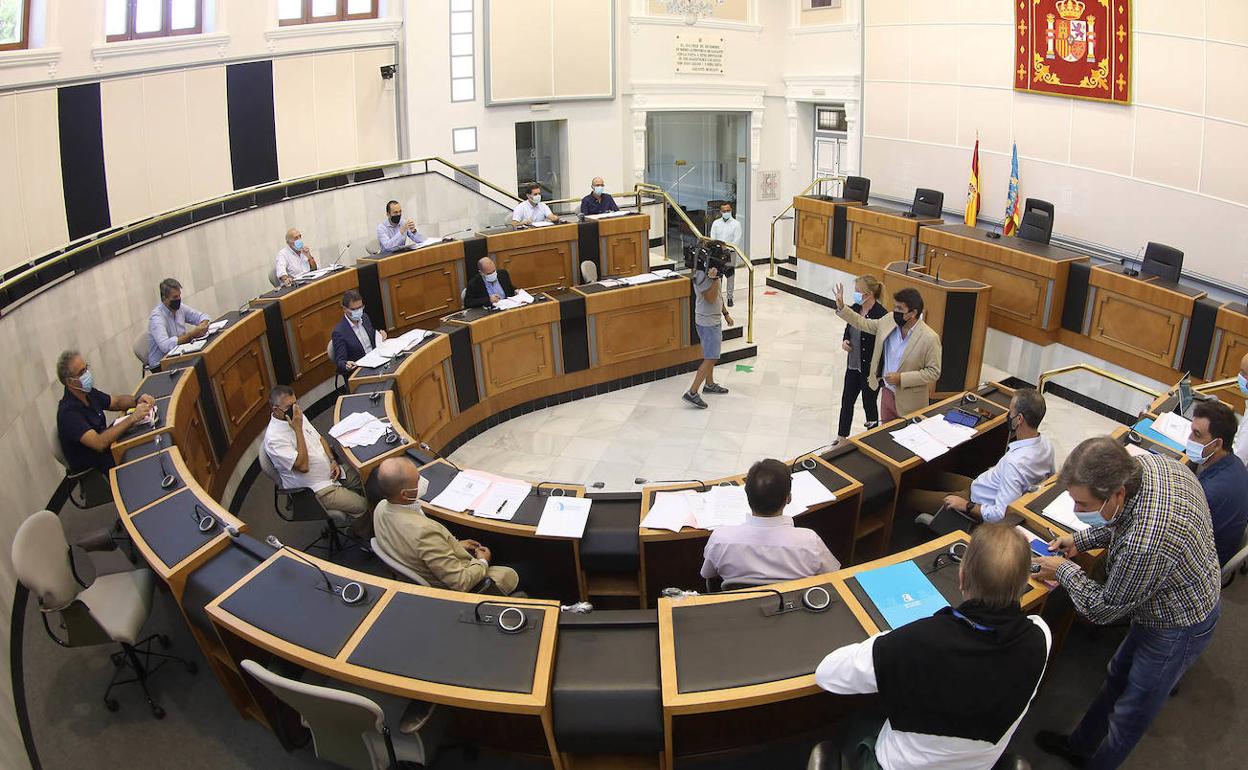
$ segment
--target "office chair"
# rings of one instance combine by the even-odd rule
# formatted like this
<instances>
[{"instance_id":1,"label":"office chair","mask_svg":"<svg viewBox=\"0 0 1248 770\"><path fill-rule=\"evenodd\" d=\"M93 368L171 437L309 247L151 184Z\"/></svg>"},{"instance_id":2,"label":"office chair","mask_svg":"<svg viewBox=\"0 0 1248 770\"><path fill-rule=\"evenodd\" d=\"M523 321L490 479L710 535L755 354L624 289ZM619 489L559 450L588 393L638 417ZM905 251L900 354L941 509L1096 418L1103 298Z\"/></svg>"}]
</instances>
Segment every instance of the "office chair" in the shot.
<instances>
[{"instance_id":1,"label":"office chair","mask_svg":"<svg viewBox=\"0 0 1248 770\"><path fill-rule=\"evenodd\" d=\"M19 581L37 598L45 630L58 645L66 648L116 643L122 648L110 657L116 669L103 697L108 711L117 711L120 705L110 694L115 686L131 683L138 683L154 717L164 719L165 710L154 701L148 689L148 678L170 660L179 663L191 674L197 673L195 662L151 650L152 642L158 642L163 650L171 646L167 636L155 634L139 639L139 634L150 613L154 583L153 573L145 568L98 576L89 587L81 581L74 569L71 552L58 517L52 512L44 510L36 513L22 523L12 543L11 556ZM48 616L59 615L62 638L53 629ZM119 679L126 671L133 672L133 679ZM160 661L150 666L152 657Z\"/></svg>"},{"instance_id":2,"label":"office chair","mask_svg":"<svg viewBox=\"0 0 1248 770\"><path fill-rule=\"evenodd\" d=\"M275 674L251 659L244 659L241 664L244 670L280 700L299 714L303 725L310 730L316 757L353 770L386 770L408 766L424 767L431 763L439 748L447 719L444 711L433 704L411 701L403 704L401 699L375 694L391 705L391 717L401 704L404 708L397 720L389 720L386 712L373 698L340 689L301 682ZM387 721L398 721L400 728L397 734L391 732Z\"/></svg>"},{"instance_id":3,"label":"office chair","mask_svg":"<svg viewBox=\"0 0 1248 770\"><path fill-rule=\"evenodd\" d=\"M1054 207L1052 203L1038 199L1030 198L1025 200L1024 212L1016 235L1021 239L1048 245L1051 239L1054 221Z\"/></svg>"},{"instance_id":4,"label":"office chair","mask_svg":"<svg viewBox=\"0 0 1248 770\"><path fill-rule=\"evenodd\" d=\"M362 545L353 535L343 530L350 525L350 516L340 511L327 509L310 488L284 488L268 454L262 446L257 455L261 470L274 484L274 509L278 516L287 522L322 521L326 525L316 540L304 547L305 551L315 548L325 549L330 560L345 547ZM281 496L286 498L284 506L280 502ZM349 542L347 546L343 544L344 539Z\"/></svg>"},{"instance_id":5,"label":"office chair","mask_svg":"<svg viewBox=\"0 0 1248 770\"><path fill-rule=\"evenodd\" d=\"M466 288L461 289L460 298L460 305L463 309L466 296Z\"/></svg>"},{"instance_id":6,"label":"office chair","mask_svg":"<svg viewBox=\"0 0 1248 770\"><path fill-rule=\"evenodd\" d=\"M941 505L935 514L921 513L914 518L914 523L919 526L925 527L942 536L956 531L971 532L977 522L960 512L950 508L946 505Z\"/></svg>"},{"instance_id":7,"label":"office chair","mask_svg":"<svg viewBox=\"0 0 1248 770\"><path fill-rule=\"evenodd\" d=\"M854 176L848 176L843 189L843 196L846 200L859 201L864 205L868 204L871 181L869 178Z\"/></svg>"},{"instance_id":8,"label":"office chair","mask_svg":"<svg viewBox=\"0 0 1248 770\"><path fill-rule=\"evenodd\" d=\"M1236 573L1244 575L1248 575L1248 531L1246 531L1239 550L1229 559L1226 565L1222 567L1221 572L1222 584L1223 588L1229 586L1233 581Z\"/></svg>"},{"instance_id":9,"label":"office chair","mask_svg":"<svg viewBox=\"0 0 1248 770\"><path fill-rule=\"evenodd\" d=\"M375 238L368 241L364 246L366 253L371 256L375 256L381 254L381 248L379 240Z\"/></svg>"},{"instance_id":10,"label":"office chair","mask_svg":"<svg viewBox=\"0 0 1248 770\"><path fill-rule=\"evenodd\" d=\"M396 578L405 579L420 586L433 587L430 583L417 573L409 568L383 549L377 538L373 537L369 542L370 550L389 568ZM491 578L487 576L469 592L473 593L491 595L504 595ZM521 597L524 593L517 591L512 596Z\"/></svg>"},{"instance_id":11,"label":"office chair","mask_svg":"<svg viewBox=\"0 0 1248 770\"><path fill-rule=\"evenodd\" d=\"M853 756L847 753L834 741L829 740L818 743L812 750L808 758L807 770L840 770L844 767L853 767L855 763ZM1031 766L1028 760L1021 755L1005 752L993 766L991 770L1031 770Z\"/></svg>"},{"instance_id":12,"label":"office chair","mask_svg":"<svg viewBox=\"0 0 1248 770\"><path fill-rule=\"evenodd\" d=\"M940 218L943 210L943 192L924 188L917 188L911 210L915 216L926 218Z\"/></svg>"},{"instance_id":13,"label":"office chair","mask_svg":"<svg viewBox=\"0 0 1248 770\"><path fill-rule=\"evenodd\" d=\"M593 283L597 281L599 277L597 265L592 260L583 260L580 264L582 279L582 283Z\"/></svg>"},{"instance_id":14,"label":"office chair","mask_svg":"<svg viewBox=\"0 0 1248 770\"><path fill-rule=\"evenodd\" d=\"M346 385L346 376L338 371L334 355L334 347L332 335L327 344L327 357L330 362L334 364L335 373L334 380L335 393L339 391ZM338 384L341 379L342 385Z\"/></svg>"},{"instance_id":15,"label":"office chair","mask_svg":"<svg viewBox=\"0 0 1248 770\"><path fill-rule=\"evenodd\" d=\"M148 365L147 359L152 341L152 338L149 332L145 331L132 342L132 351L136 358L140 361L141 366L140 377L144 376L150 371L157 371L159 367L153 368Z\"/></svg>"},{"instance_id":16,"label":"office chair","mask_svg":"<svg viewBox=\"0 0 1248 770\"><path fill-rule=\"evenodd\" d=\"M280 284L275 267L269 268L268 276L268 280L273 288L277 288Z\"/></svg>"},{"instance_id":17,"label":"office chair","mask_svg":"<svg viewBox=\"0 0 1248 770\"><path fill-rule=\"evenodd\" d=\"M53 426L51 430L50 444L54 458L65 470L65 476L71 483L69 498L73 506L84 510L113 502L111 486L105 474L94 468L77 471L71 471L64 453L57 428Z\"/></svg>"},{"instance_id":18,"label":"office chair","mask_svg":"<svg viewBox=\"0 0 1248 770\"><path fill-rule=\"evenodd\" d=\"M1184 257L1184 253L1176 248L1163 244L1152 242L1147 242L1140 271L1140 277L1155 276L1164 281L1177 282L1180 278Z\"/></svg>"}]
</instances>

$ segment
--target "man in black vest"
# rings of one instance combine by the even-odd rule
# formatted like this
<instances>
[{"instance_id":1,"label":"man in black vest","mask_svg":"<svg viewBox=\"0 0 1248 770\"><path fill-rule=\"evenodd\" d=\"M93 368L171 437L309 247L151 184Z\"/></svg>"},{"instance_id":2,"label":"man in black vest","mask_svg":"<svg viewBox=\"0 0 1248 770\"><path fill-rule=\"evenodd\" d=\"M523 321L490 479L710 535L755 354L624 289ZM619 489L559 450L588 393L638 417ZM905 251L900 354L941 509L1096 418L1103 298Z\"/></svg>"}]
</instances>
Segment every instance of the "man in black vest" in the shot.
<instances>
[{"instance_id":1,"label":"man in black vest","mask_svg":"<svg viewBox=\"0 0 1248 770\"><path fill-rule=\"evenodd\" d=\"M1043 676L1050 643L1050 631L1040 618L1024 614L1018 602L1030 575L1031 552L1028 543L1011 525L985 524L977 528L960 566L960 586L965 600L955 608L947 607L929 617L832 652L817 666L816 681L821 688L839 694L879 693L885 718L847 736L842 751L853 758L851 768L945 768L962 770L989 769L996 763L1025 714Z\"/></svg>"}]
</instances>

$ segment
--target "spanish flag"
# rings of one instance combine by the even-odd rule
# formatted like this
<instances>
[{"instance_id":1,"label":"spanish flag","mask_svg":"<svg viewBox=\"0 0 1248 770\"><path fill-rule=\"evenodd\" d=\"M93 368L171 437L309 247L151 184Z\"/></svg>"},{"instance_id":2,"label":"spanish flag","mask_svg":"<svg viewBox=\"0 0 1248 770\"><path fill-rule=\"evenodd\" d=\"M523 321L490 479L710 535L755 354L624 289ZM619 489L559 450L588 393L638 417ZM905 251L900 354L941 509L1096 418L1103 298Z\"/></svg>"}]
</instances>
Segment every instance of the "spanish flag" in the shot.
<instances>
[{"instance_id":1,"label":"spanish flag","mask_svg":"<svg viewBox=\"0 0 1248 770\"><path fill-rule=\"evenodd\" d=\"M975 228L977 221L977 217L981 202L980 195L979 164L979 141L977 136L974 149L964 217L965 225Z\"/></svg>"}]
</instances>

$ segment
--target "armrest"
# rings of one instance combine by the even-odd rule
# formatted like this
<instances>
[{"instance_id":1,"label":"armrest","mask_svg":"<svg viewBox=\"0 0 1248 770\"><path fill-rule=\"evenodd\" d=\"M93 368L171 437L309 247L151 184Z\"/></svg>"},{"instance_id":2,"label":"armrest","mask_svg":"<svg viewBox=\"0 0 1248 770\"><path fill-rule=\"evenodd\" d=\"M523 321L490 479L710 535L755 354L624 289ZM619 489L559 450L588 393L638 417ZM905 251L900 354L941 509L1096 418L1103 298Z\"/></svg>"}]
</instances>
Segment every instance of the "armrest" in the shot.
<instances>
[{"instance_id":1,"label":"armrest","mask_svg":"<svg viewBox=\"0 0 1248 770\"><path fill-rule=\"evenodd\" d=\"M487 576L472 589L472 593L487 595L502 596L506 595L498 587L493 579Z\"/></svg>"}]
</instances>

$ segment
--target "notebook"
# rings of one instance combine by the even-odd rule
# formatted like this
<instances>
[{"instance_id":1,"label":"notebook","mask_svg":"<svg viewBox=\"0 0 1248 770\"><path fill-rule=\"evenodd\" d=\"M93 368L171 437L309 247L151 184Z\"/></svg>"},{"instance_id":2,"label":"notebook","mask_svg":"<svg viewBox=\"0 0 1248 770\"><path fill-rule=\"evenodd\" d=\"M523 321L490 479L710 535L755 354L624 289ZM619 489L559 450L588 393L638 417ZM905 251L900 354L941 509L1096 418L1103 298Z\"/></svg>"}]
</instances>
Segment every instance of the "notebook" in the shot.
<instances>
[{"instance_id":1,"label":"notebook","mask_svg":"<svg viewBox=\"0 0 1248 770\"><path fill-rule=\"evenodd\" d=\"M856 578L863 590L871 600L893 630L916 620L927 617L949 604L913 561L906 562L879 568L858 574Z\"/></svg>"}]
</instances>

